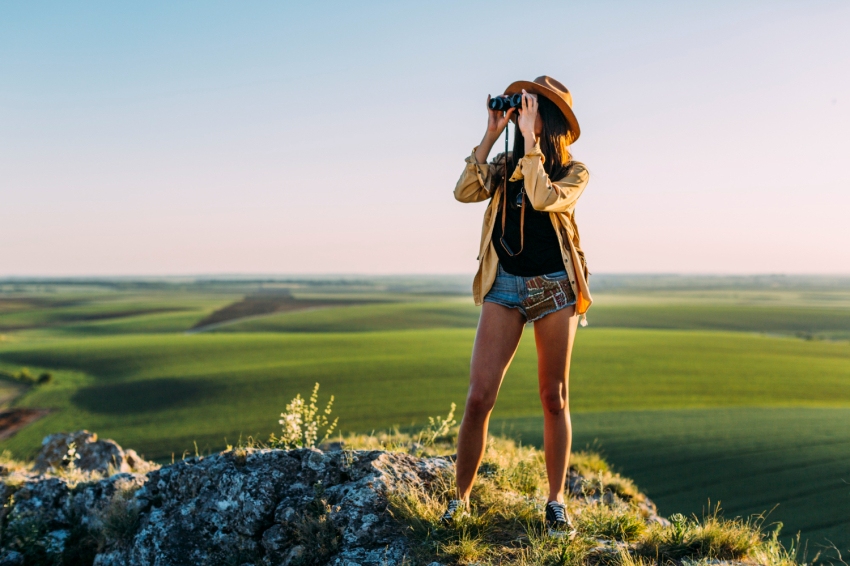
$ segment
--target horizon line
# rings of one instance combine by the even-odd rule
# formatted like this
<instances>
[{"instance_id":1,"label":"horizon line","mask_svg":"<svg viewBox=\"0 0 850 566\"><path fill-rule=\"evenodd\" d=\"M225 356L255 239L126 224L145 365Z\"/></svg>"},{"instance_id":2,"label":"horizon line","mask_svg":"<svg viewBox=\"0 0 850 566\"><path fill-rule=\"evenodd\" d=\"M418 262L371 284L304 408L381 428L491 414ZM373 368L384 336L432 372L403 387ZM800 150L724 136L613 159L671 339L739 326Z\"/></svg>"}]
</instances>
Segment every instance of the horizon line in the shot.
<instances>
[{"instance_id":1,"label":"horizon line","mask_svg":"<svg viewBox=\"0 0 850 566\"><path fill-rule=\"evenodd\" d=\"M0 283L29 281L104 280L182 279L273 279L298 279L317 278L321 279L342 278L455 277L473 277L474 273L462 272L401 273L363 273L349 272L327 273L234 273L222 272L216 273L173 274L110 274L44 275L0 275ZM850 272L791 273L775 272L754 272L750 273L730 272L683 272L661 271L651 272L611 271L591 273L591 276L640 277L742 277L769 277L784 278L813 277L850 278Z\"/></svg>"}]
</instances>

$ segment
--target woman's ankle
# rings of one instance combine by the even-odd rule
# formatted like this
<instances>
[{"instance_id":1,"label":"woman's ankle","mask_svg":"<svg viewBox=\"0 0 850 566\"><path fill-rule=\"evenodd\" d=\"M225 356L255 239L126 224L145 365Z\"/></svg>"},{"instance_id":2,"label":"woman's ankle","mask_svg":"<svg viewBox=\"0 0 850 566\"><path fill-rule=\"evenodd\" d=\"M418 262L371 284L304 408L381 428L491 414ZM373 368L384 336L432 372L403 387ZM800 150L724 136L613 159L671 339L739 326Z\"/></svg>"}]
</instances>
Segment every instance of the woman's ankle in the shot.
<instances>
[{"instance_id":1,"label":"woman's ankle","mask_svg":"<svg viewBox=\"0 0 850 566\"><path fill-rule=\"evenodd\" d=\"M469 502L470 494L468 493L465 495L459 492L456 492L455 497L456 501L457 500L463 501L466 506L468 506Z\"/></svg>"}]
</instances>

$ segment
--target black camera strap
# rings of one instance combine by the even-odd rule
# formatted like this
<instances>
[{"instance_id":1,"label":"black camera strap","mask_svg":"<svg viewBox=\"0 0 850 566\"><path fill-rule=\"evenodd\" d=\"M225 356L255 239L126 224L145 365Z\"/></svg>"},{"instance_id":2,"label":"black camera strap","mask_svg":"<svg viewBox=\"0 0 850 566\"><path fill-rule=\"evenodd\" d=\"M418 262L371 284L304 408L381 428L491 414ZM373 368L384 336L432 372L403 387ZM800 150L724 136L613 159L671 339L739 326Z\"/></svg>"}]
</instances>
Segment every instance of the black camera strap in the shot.
<instances>
[{"instance_id":1,"label":"black camera strap","mask_svg":"<svg viewBox=\"0 0 850 566\"><path fill-rule=\"evenodd\" d=\"M512 257L520 254L524 248L524 228L525 196L525 191L521 189L520 236L520 250L514 253L505 240L506 214L506 209L508 197L507 190L508 174L508 124L505 127L505 142L504 165L503 186L501 218L501 232L500 243L507 253Z\"/></svg>"}]
</instances>

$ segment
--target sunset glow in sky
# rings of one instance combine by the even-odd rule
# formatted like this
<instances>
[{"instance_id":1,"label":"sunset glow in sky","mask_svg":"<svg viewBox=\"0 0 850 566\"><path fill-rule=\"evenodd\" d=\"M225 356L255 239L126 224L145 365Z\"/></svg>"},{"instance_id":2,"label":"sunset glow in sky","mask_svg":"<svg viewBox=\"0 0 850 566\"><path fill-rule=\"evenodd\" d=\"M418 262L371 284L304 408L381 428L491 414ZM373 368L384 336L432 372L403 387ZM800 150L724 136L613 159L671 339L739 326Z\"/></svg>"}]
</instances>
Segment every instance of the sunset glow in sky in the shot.
<instances>
[{"instance_id":1,"label":"sunset glow in sky","mask_svg":"<svg viewBox=\"0 0 850 566\"><path fill-rule=\"evenodd\" d=\"M0 276L221 274L426 273L474 273L484 204L464 205L454 201L451 190L486 126L485 99L514 81L548 74L570 87L583 136L571 149L592 173L576 215L591 272L770 273L850 273L850 4L843 2L484 2L292 3L288 2L6 3L0 7Z\"/></svg>"}]
</instances>

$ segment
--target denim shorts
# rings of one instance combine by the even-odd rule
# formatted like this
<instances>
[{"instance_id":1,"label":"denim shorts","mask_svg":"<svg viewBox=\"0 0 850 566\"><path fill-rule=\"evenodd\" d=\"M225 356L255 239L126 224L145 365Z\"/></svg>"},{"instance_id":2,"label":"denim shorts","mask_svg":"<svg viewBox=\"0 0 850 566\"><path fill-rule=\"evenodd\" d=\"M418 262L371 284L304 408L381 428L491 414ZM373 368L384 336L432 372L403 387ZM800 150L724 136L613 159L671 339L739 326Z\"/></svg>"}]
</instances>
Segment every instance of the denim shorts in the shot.
<instances>
[{"instance_id":1,"label":"denim shorts","mask_svg":"<svg viewBox=\"0 0 850 566\"><path fill-rule=\"evenodd\" d=\"M548 314L576 304L576 298L565 270L550 273L533 277L517 276L507 273L499 263L496 278L492 287L482 300L486 302L492 302L510 308L517 308L529 323L539 319Z\"/></svg>"}]
</instances>

